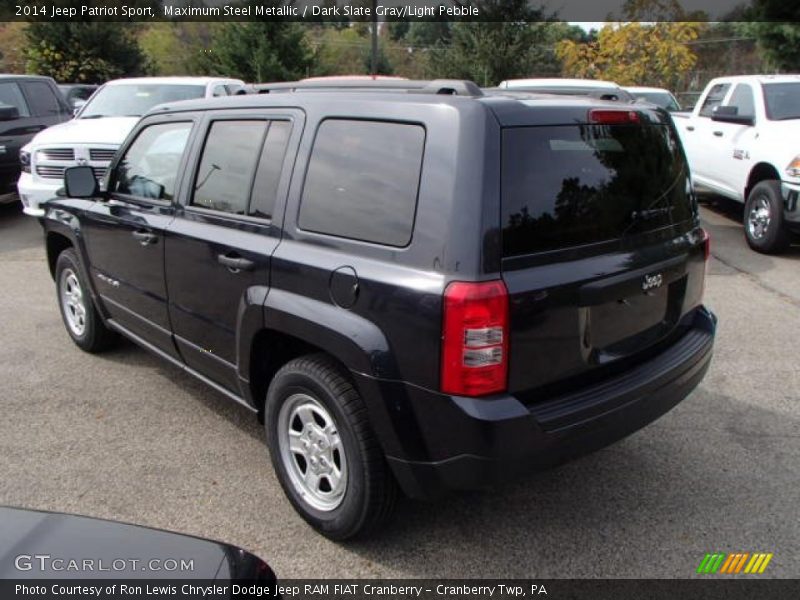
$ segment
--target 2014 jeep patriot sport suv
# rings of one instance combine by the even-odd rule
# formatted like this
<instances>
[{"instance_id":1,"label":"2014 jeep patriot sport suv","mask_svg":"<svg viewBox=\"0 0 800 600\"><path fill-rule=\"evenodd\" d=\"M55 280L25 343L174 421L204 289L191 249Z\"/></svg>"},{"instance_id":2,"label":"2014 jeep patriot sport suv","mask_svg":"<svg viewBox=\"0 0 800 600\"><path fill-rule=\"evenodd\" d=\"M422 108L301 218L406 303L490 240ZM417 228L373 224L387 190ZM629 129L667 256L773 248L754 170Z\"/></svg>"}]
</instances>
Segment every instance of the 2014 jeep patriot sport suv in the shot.
<instances>
[{"instance_id":1,"label":"2014 jeep patriot sport suv","mask_svg":"<svg viewBox=\"0 0 800 600\"><path fill-rule=\"evenodd\" d=\"M708 239L699 225L684 155L668 114L658 109L586 99L506 93L483 95L473 83L436 83L410 90L303 91L180 103L152 110L132 131L111 166L103 193L89 168L75 167L66 172L66 197L49 202L43 219L49 260L66 329L77 345L90 352L102 350L119 332L193 374L262 417L273 464L288 499L308 522L330 538L345 539L380 523L389 513L398 488L414 498L488 485L519 471L550 465L603 446L641 428L679 403L703 378L711 358L716 319L702 305Z\"/></svg>"}]
</instances>

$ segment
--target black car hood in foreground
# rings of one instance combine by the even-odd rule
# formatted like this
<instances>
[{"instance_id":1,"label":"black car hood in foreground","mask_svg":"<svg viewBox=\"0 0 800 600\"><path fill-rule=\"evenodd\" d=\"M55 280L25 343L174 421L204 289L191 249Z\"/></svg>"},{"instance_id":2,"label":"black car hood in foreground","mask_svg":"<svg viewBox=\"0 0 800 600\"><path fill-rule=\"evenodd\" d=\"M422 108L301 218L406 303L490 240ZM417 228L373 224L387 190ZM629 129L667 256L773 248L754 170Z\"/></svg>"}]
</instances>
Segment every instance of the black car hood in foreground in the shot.
<instances>
[{"instance_id":1,"label":"black car hood in foreground","mask_svg":"<svg viewBox=\"0 0 800 600\"><path fill-rule=\"evenodd\" d=\"M274 583L275 577L270 567L255 555L232 545L146 527L66 514L0 507L0 579L196 579L237 581L241 580Z\"/></svg>"}]
</instances>

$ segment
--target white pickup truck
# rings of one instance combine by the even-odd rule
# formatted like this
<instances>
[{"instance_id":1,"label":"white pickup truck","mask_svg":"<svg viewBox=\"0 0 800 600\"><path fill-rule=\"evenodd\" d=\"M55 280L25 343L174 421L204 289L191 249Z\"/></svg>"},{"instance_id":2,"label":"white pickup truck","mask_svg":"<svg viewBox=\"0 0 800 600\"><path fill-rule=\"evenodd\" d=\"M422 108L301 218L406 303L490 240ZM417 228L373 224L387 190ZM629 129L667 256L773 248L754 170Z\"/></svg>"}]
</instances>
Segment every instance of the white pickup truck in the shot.
<instances>
[{"instance_id":1,"label":"white pickup truck","mask_svg":"<svg viewBox=\"0 0 800 600\"><path fill-rule=\"evenodd\" d=\"M777 75L773 76L741 76L717 78L709 83L691 114L672 113L687 156L695 189L719 194L745 204L744 220L746 240L753 249L766 253L779 252L788 246L792 232L800 232L800 211L797 204L800 191L800 75Z\"/></svg>"},{"instance_id":2,"label":"white pickup truck","mask_svg":"<svg viewBox=\"0 0 800 600\"><path fill-rule=\"evenodd\" d=\"M16 185L24 213L41 218L44 214L43 203L54 197L62 187L65 169L75 166L91 166L98 179L102 180L118 148L142 115L158 104L175 102L189 99L235 95L243 92L246 86L242 80L206 77L123 78L108 82L97 90L70 121L50 127L38 134L20 150L21 175Z\"/></svg>"}]
</instances>

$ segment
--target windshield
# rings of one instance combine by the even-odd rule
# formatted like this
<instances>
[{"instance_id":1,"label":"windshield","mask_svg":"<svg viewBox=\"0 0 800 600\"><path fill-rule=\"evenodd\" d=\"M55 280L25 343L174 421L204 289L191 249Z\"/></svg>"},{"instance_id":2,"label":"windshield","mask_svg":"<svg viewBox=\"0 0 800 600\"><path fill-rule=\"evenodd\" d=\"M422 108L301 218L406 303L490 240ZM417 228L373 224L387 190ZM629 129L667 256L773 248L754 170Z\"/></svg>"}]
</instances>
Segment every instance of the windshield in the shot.
<instances>
[{"instance_id":1,"label":"windshield","mask_svg":"<svg viewBox=\"0 0 800 600\"><path fill-rule=\"evenodd\" d=\"M611 125L577 124L573 125L507 128L503 134L502 197L503 239L504 256L522 255L620 239L625 235L645 232L688 221L694 215L688 191L688 173L676 132L668 125Z\"/></svg>"},{"instance_id":2,"label":"windshield","mask_svg":"<svg viewBox=\"0 0 800 600\"><path fill-rule=\"evenodd\" d=\"M788 82L784 83L774 83L763 85L767 117L768 119L777 121L781 120L800 119L800 82Z\"/></svg>"},{"instance_id":3,"label":"windshield","mask_svg":"<svg viewBox=\"0 0 800 600\"><path fill-rule=\"evenodd\" d=\"M79 117L80 119L93 118L131 116L136 117L141 116L155 106L162 103L201 98L205 96L205 87L200 85L144 84L122 84L106 86L99 91L84 108Z\"/></svg>"},{"instance_id":4,"label":"windshield","mask_svg":"<svg viewBox=\"0 0 800 600\"><path fill-rule=\"evenodd\" d=\"M681 109L674 97L670 93L664 92L633 92L633 95L637 98L658 106L668 111L680 111Z\"/></svg>"}]
</instances>

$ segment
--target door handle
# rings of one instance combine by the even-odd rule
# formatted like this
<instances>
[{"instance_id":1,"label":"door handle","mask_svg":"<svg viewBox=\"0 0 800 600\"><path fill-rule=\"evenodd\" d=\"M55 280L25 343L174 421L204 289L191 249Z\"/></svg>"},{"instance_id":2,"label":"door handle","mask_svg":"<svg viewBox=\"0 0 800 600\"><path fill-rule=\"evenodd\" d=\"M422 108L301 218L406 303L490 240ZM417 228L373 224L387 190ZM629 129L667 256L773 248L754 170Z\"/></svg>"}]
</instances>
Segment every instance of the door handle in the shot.
<instances>
[{"instance_id":1,"label":"door handle","mask_svg":"<svg viewBox=\"0 0 800 600\"><path fill-rule=\"evenodd\" d=\"M690 125L685 128L689 131L694 131L695 129L695 127Z\"/></svg>"},{"instance_id":2,"label":"door handle","mask_svg":"<svg viewBox=\"0 0 800 600\"><path fill-rule=\"evenodd\" d=\"M140 244L144 246L149 245L156 243L158 239L157 235L149 231L143 230L134 230L132 233L133 237L138 240Z\"/></svg>"},{"instance_id":3,"label":"door handle","mask_svg":"<svg viewBox=\"0 0 800 600\"><path fill-rule=\"evenodd\" d=\"M723 136L723 132L721 131L715 131L714 130L713 135L717 137L721 137Z\"/></svg>"},{"instance_id":4,"label":"door handle","mask_svg":"<svg viewBox=\"0 0 800 600\"><path fill-rule=\"evenodd\" d=\"M237 273L241 271L247 271L251 270L255 267L255 263L253 261L237 256L218 254L218 262L226 267L226 268L233 273Z\"/></svg>"}]
</instances>

